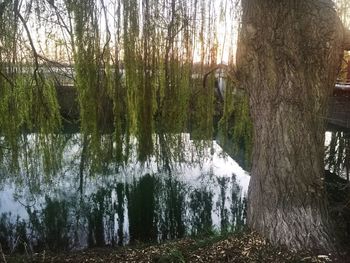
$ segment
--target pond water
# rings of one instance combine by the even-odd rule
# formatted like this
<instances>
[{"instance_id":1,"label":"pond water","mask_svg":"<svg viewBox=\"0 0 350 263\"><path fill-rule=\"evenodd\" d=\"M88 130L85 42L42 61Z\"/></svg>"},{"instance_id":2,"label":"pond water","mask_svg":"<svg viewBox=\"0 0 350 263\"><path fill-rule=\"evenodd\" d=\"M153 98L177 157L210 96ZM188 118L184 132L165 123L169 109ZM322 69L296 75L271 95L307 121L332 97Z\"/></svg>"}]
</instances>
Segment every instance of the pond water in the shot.
<instances>
[{"instance_id":1,"label":"pond water","mask_svg":"<svg viewBox=\"0 0 350 263\"><path fill-rule=\"evenodd\" d=\"M192 140L189 134L167 135L169 144L177 144L179 149L160 147L159 140L155 138L155 152L146 162L140 163L137 158L137 142L132 141L128 156L123 163L107 162L99 169L93 169L92 161L85 157L83 138L77 133L61 135L62 142L55 149L61 158L53 170L46 171L42 156L33 147L36 135L26 135L25 146L19 154L19 167L14 174L10 169L9 162L4 158L0 176L0 240L3 250L7 252L30 250L37 251L48 249L56 251L81 249L89 247L110 245L114 246L140 242L158 242L190 235L206 234L231 231L241 228L245 221L245 200L250 176L214 141L202 141Z\"/></svg>"},{"instance_id":2,"label":"pond water","mask_svg":"<svg viewBox=\"0 0 350 263\"><path fill-rule=\"evenodd\" d=\"M238 230L245 225L245 204L250 175L214 141L195 140L188 134L178 134L154 135L154 154L144 162L138 161L138 144L134 138L127 146L123 144L123 153L128 152L119 163L111 152L116 148L112 135L104 135L102 139L104 145L110 145L97 156L88 156L85 138L78 133L67 133L57 135L49 153L53 157L49 161L45 159L45 147L38 146L38 134L23 135L17 155L18 167L13 169L13 152L1 149L0 184L0 240L3 249L6 253L15 252L50 250L56 251L73 250L99 246L122 246L128 244L156 242L192 235L207 235ZM325 169L329 171L328 175L342 185L349 181L350 161L350 134L343 132L326 132L325 143ZM97 160L102 164L98 168L94 167ZM339 189L333 199L339 200Z\"/></svg>"},{"instance_id":3,"label":"pond water","mask_svg":"<svg viewBox=\"0 0 350 263\"><path fill-rule=\"evenodd\" d=\"M345 180L349 182L350 180L350 132L346 131L342 131L338 130L340 131L326 132L325 137L325 169L337 176L341 179Z\"/></svg>"}]
</instances>

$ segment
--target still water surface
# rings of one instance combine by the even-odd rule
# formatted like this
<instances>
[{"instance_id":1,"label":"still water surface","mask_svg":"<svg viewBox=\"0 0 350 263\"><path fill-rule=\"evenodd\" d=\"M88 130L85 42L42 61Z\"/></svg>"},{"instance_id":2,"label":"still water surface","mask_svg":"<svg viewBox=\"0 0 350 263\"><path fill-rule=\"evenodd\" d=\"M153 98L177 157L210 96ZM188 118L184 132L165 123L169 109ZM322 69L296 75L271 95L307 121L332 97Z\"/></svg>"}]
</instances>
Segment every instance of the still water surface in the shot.
<instances>
[{"instance_id":1,"label":"still water surface","mask_svg":"<svg viewBox=\"0 0 350 263\"><path fill-rule=\"evenodd\" d=\"M192 140L189 134L177 134L154 137L154 154L145 162L138 161L137 141L133 141L128 148L128 155L121 164L103 156L97 156L104 163L101 169L94 169L94 159L86 156L84 138L77 133L59 135L58 141L50 155L55 155L58 161L49 172L45 167L42 150L35 147L36 135L26 135L19 152L19 167L15 172L10 169L11 159L3 149L0 170L0 241L5 252L39 251L48 249L56 251L81 249L89 247L110 245L115 246L141 242L158 242L190 235L197 235L233 231L241 228L245 222L245 201L250 176L214 141ZM349 181L350 161L350 134L343 132L327 132L325 138L325 168L338 180ZM106 135L105 142L109 143ZM111 148L117 146L112 143Z\"/></svg>"},{"instance_id":2,"label":"still water surface","mask_svg":"<svg viewBox=\"0 0 350 263\"><path fill-rule=\"evenodd\" d=\"M164 147L158 151L146 162L142 163L137 160L137 142L132 143L127 161L122 164L109 163L100 172L92 172L89 161L83 158L84 151L80 134L72 134L65 138L65 144L59 149L62 156L59 166L49 175L45 172L40 157L31 154L28 162L28 149L21 153L19 170L15 176L5 166L1 168L0 203L0 241L5 251L22 251L26 248L32 251L39 251L44 249L57 250L72 250L105 245L122 245L138 242L159 242L188 235L207 234L217 232L233 231L243 226L245 221L245 200L250 176L214 141L192 141L189 134L175 135L177 144L181 145L179 152L170 150L165 154ZM27 145L35 140L35 135L27 135Z\"/></svg>"}]
</instances>

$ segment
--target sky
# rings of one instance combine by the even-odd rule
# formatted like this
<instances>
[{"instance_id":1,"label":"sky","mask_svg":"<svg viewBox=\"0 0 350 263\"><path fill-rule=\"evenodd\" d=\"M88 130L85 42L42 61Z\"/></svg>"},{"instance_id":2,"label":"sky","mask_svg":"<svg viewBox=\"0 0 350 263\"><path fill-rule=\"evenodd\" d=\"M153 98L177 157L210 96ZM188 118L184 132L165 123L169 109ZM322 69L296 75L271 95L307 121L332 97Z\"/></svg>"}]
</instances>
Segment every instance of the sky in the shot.
<instances>
[{"instance_id":1,"label":"sky","mask_svg":"<svg viewBox=\"0 0 350 263\"><path fill-rule=\"evenodd\" d=\"M70 42L70 38L66 30L61 27L52 27L57 20L57 16L53 16L39 20L32 14L27 22L31 32L31 36L33 39L38 52L46 57L55 60L67 60L67 54L70 53L65 45L62 44L65 42ZM229 59L234 60L234 57L236 46L238 27L238 23L232 16L230 12L223 14L222 9L233 10L233 1L229 0L204 0L214 8L215 32L215 37L214 34L204 36L208 41L212 41L216 40L218 46L217 63L227 63ZM113 4L114 0L105 0L104 2L108 8L107 9L109 24L109 28L112 34L115 33L114 27L115 15L116 10ZM100 24L101 34L101 39L105 38L106 29L103 12L101 12ZM200 48L198 43L194 55L194 62L200 61ZM23 0L22 11L24 12L29 0ZM24 31L22 35L23 39L28 39ZM139 0L141 4L143 0ZM29 48L28 42L27 47Z\"/></svg>"},{"instance_id":2,"label":"sky","mask_svg":"<svg viewBox=\"0 0 350 263\"><path fill-rule=\"evenodd\" d=\"M233 0L200 0L202 1L206 1L208 9L210 5L214 10L213 11L215 19L214 26L216 34L206 35L207 41L217 41L218 47L217 63L228 63L230 60L235 61L235 56L237 44L238 27L238 23L237 19L233 17L231 10L235 9L234 2ZM57 20L56 16L47 17L49 21L45 21L46 17L40 21L32 14L28 22L32 37L38 52L43 55L53 60L61 60L65 63L68 58L67 54L72 52L62 43L66 42L70 42L70 38L66 31L61 27L52 27ZM112 34L116 32L113 30L116 10L113 4L118 0L102 0L107 7L109 26ZM103 12L101 10L100 26L101 32L101 39L105 38L106 29ZM200 54L200 47L197 43L194 55L194 62L199 62L201 57ZM341 15L344 21L349 25L350 22L349 15L346 15L349 11L343 11ZM22 0L22 12L24 13L27 6L30 0ZM337 5L346 3L346 1L336 0ZM20 36L24 39L29 40L24 31L21 36ZM27 42L26 47L29 52L31 51ZM222 11L224 9L228 10L224 15ZM55 3L59 5L60 0L56 0ZM141 7L142 0L138 0ZM350 4L348 3L348 10L350 9ZM0 0L1 4L4 0Z\"/></svg>"}]
</instances>

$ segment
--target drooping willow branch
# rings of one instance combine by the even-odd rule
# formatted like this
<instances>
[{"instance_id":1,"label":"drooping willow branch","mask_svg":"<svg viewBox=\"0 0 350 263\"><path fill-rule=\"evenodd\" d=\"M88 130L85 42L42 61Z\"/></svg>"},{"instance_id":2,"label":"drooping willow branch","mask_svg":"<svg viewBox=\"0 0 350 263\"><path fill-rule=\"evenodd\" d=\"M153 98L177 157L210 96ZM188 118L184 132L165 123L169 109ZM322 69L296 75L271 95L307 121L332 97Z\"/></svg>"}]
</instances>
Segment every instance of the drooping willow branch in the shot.
<instances>
[{"instance_id":1,"label":"drooping willow branch","mask_svg":"<svg viewBox=\"0 0 350 263\"><path fill-rule=\"evenodd\" d=\"M46 111L49 111L48 107L47 102L45 102L43 91L43 85L44 81L42 76L39 72L39 56L34 44L30 31L25 20L21 14L20 13L18 9L15 9L15 11L18 16L18 17L22 23L27 35L34 59L34 64L35 66L33 74L35 83L39 93L38 97L41 103L45 108ZM37 78L40 77L40 80Z\"/></svg>"},{"instance_id":2,"label":"drooping willow branch","mask_svg":"<svg viewBox=\"0 0 350 263\"><path fill-rule=\"evenodd\" d=\"M101 59L105 65L105 61L104 63L103 59L107 50L109 44L111 40L111 34L108 23L108 16L107 7L105 5L103 0L100 0L101 6L102 9L104 14L105 20L105 28L107 36L106 37L106 41L103 47L101 55Z\"/></svg>"},{"instance_id":3,"label":"drooping willow branch","mask_svg":"<svg viewBox=\"0 0 350 263\"><path fill-rule=\"evenodd\" d=\"M16 86L15 85L13 81L9 78L0 70L0 74L11 86L12 87Z\"/></svg>"}]
</instances>

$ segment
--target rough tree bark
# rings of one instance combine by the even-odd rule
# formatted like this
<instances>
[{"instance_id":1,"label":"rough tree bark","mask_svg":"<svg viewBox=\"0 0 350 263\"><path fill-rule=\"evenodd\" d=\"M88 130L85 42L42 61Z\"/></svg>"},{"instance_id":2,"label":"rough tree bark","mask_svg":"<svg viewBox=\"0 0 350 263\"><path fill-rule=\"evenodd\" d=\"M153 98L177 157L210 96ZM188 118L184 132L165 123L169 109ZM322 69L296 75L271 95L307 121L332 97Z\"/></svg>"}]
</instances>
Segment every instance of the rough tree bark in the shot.
<instances>
[{"instance_id":1,"label":"rough tree bark","mask_svg":"<svg viewBox=\"0 0 350 263\"><path fill-rule=\"evenodd\" d=\"M248 197L248 225L266 237L275 244L283 244L294 249L309 249L327 251L334 250L334 240L328 215L323 183L324 164L323 160L324 148L324 118L327 108L327 100L333 89L343 53L344 31L330 0L308 0L304 1L292 0L244 0L243 5L243 16L241 33L238 44L237 62L239 79L249 92L251 112L254 126L254 143L253 160Z\"/></svg>"}]
</instances>

